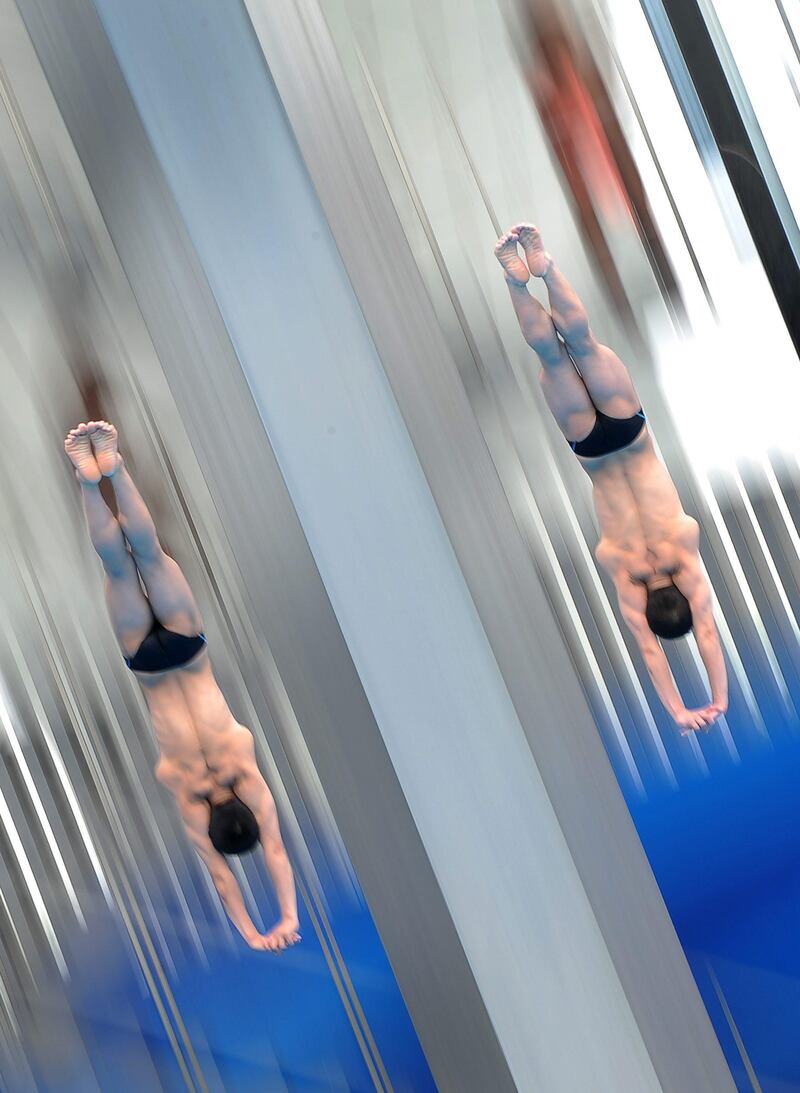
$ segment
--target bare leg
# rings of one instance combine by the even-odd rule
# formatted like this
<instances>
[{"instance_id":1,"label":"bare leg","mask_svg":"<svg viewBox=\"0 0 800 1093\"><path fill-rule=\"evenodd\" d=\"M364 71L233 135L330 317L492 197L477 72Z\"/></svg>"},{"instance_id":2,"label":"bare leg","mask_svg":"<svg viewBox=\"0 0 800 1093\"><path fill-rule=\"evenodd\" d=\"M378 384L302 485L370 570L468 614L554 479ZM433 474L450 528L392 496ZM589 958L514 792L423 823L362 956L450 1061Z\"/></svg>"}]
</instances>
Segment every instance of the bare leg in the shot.
<instances>
[{"instance_id":1,"label":"bare leg","mask_svg":"<svg viewBox=\"0 0 800 1093\"><path fill-rule=\"evenodd\" d=\"M612 417L624 418L636 413L641 405L628 370L618 356L609 348L599 343L591 331L586 310L578 295L544 249L540 233L533 225L521 224L512 229L518 236L532 274L543 279L547 288L553 322L562 337L595 406Z\"/></svg>"},{"instance_id":2,"label":"bare leg","mask_svg":"<svg viewBox=\"0 0 800 1093\"><path fill-rule=\"evenodd\" d=\"M517 272L517 267L510 264L512 259L523 265L516 252L517 235L513 231L500 238L495 249L496 255L506 271L506 282L524 339L536 351L541 363L540 382L545 399L557 423L569 441L581 440L590 433L596 418L596 412L588 391L559 338L551 316L543 306L531 295L522 279L509 273L510 268Z\"/></svg>"},{"instance_id":3,"label":"bare leg","mask_svg":"<svg viewBox=\"0 0 800 1093\"><path fill-rule=\"evenodd\" d=\"M111 622L120 645L126 655L133 655L153 625L153 614L147 599L142 590L137 569L119 525L106 505L96 484L82 482L81 487L84 509L92 543L102 562L105 571L104 590Z\"/></svg>"},{"instance_id":4,"label":"bare leg","mask_svg":"<svg viewBox=\"0 0 800 1093\"><path fill-rule=\"evenodd\" d=\"M85 424L72 431L65 442L65 449L73 464L80 484L85 515L92 544L102 562L105 573L105 595L112 626L118 641L126 655L132 655L152 626L153 616L140 584L137 570L119 525L105 503L99 489L100 474L93 456L88 434L88 428Z\"/></svg>"},{"instance_id":5,"label":"bare leg","mask_svg":"<svg viewBox=\"0 0 800 1093\"><path fill-rule=\"evenodd\" d=\"M192 636L203 630L202 618L188 583L178 564L162 550L151 515L116 448L116 430L106 422L89 423L90 437L96 450L102 450L109 468L106 474L110 479L117 503L119 524L131 551L153 613L163 626L175 632Z\"/></svg>"}]
</instances>

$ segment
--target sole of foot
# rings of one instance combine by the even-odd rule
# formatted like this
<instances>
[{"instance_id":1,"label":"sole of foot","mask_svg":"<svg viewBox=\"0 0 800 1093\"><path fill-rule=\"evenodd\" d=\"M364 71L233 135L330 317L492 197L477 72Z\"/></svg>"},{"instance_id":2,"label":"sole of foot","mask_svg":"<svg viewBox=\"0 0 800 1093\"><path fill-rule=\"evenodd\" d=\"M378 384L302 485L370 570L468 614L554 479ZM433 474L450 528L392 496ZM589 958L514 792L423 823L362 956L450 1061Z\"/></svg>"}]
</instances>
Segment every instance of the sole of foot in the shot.
<instances>
[{"instance_id":1,"label":"sole of foot","mask_svg":"<svg viewBox=\"0 0 800 1093\"><path fill-rule=\"evenodd\" d=\"M99 482L102 475L93 451L87 424L82 422L76 429L71 430L64 442L65 451L75 469L79 481L94 484Z\"/></svg>"},{"instance_id":2,"label":"sole of foot","mask_svg":"<svg viewBox=\"0 0 800 1093\"><path fill-rule=\"evenodd\" d=\"M509 231L499 238L495 246L494 251L496 257L505 271L507 279L519 285L525 285L530 277L530 271L520 256L518 250L518 236L515 231Z\"/></svg>"},{"instance_id":3,"label":"sole of foot","mask_svg":"<svg viewBox=\"0 0 800 1093\"><path fill-rule=\"evenodd\" d=\"M106 421L95 421L88 424L89 435L97 464L101 474L107 477L113 475L118 468L120 461L118 449L118 436L116 428Z\"/></svg>"},{"instance_id":4,"label":"sole of foot","mask_svg":"<svg viewBox=\"0 0 800 1093\"><path fill-rule=\"evenodd\" d=\"M513 231L517 236L524 251L527 264L531 274L535 277L542 277L547 273L552 263L552 257L545 251L540 231L534 224L519 224L514 227Z\"/></svg>"}]
</instances>

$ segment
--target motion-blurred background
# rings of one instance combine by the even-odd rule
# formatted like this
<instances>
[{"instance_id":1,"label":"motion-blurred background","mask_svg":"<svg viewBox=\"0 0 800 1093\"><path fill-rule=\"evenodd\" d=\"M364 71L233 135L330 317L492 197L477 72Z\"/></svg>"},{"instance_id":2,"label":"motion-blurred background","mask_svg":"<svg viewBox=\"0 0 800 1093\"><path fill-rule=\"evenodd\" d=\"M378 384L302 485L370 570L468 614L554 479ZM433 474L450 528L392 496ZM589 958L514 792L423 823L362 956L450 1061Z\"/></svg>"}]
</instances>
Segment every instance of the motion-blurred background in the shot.
<instances>
[{"instance_id":1,"label":"motion-blurred background","mask_svg":"<svg viewBox=\"0 0 800 1093\"><path fill-rule=\"evenodd\" d=\"M548 688L582 689L738 1089L800 1090L800 819L798 815L800 656L800 371L800 157L800 6L782 0L294 0L283 7L265 1L0 0L0 318L2 369L0 700L0 1081L3 1089L434 1089L431 1040L465 1014L437 1014L396 954L416 951L421 976L430 958L404 927L429 895L459 937L438 980L500 966L519 924L488 900L462 801L473 794L482 823L515 823L519 839L493 839L513 878L538 836L508 782L508 801L485 798L479 750L494 738L503 754L512 701L535 750L537 706L522 709L481 599L492 599L452 528L471 539L470 504L447 507L444 465L422 436L447 438L464 399L488 458L486 480L460 482L464 498L501 486L511 528L544 595L537 608L559 629L558 675L538 674L544 720ZM253 727L299 877L304 944L276 961L244 951L152 773L156 751L139 696L113 642L62 439L71 424L102 415L114 421L168 549L187 570L208 621L214 664L237 717ZM699 519L731 677L730 713L708 734L682 739L663 712L592 553L597 537L586 478L547 415L491 249L497 234L519 220L533 220L586 302L595 332L628 363L685 507ZM436 378L410 350L404 391L382 349L414 324L411 282L427 301L418 329L460 382L447 416L434 416ZM365 166L357 188L366 208L391 209L392 221L345 221L346 152ZM686 702L705 700L692 640L669 651ZM240 874L265 923L275 911L262 871L249 861ZM330 92L331 127L301 80L312 69ZM343 165L323 182L315 146ZM488 1020L505 1051L502 1024L487 1001ZM479 917L499 949L481 948Z\"/></svg>"}]
</instances>

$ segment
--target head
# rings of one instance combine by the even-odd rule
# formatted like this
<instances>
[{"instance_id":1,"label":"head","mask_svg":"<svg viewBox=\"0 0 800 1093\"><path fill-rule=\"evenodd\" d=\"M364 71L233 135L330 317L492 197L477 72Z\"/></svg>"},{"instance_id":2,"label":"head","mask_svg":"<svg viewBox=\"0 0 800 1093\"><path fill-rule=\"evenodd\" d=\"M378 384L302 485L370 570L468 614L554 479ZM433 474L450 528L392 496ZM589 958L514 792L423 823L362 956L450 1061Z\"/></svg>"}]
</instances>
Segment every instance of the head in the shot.
<instances>
[{"instance_id":1,"label":"head","mask_svg":"<svg viewBox=\"0 0 800 1093\"><path fill-rule=\"evenodd\" d=\"M651 631L662 640L672 640L683 636L691 630L693 622L689 602L676 586L669 575L657 575L647 585L646 619Z\"/></svg>"},{"instance_id":2,"label":"head","mask_svg":"<svg viewBox=\"0 0 800 1093\"><path fill-rule=\"evenodd\" d=\"M210 801L209 838L215 849L226 855L246 853L255 847L259 840L259 827L254 813L230 790L227 795L215 794Z\"/></svg>"}]
</instances>

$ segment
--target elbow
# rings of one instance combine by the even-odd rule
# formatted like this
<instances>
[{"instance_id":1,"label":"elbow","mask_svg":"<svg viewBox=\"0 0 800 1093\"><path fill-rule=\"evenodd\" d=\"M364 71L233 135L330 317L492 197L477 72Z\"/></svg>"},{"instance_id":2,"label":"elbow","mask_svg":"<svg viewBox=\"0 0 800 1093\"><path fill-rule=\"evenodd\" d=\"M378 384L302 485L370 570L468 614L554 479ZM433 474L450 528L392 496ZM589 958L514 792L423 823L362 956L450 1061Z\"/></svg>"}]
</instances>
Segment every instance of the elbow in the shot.
<instances>
[{"instance_id":1,"label":"elbow","mask_svg":"<svg viewBox=\"0 0 800 1093\"><path fill-rule=\"evenodd\" d=\"M230 884L231 874L225 865L214 865L209 867L209 873L212 881L219 895L224 899L228 892Z\"/></svg>"},{"instance_id":2,"label":"elbow","mask_svg":"<svg viewBox=\"0 0 800 1093\"><path fill-rule=\"evenodd\" d=\"M719 643L718 631L713 619L704 618L695 622L693 626L693 633L698 646L703 647L708 647Z\"/></svg>"},{"instance_id":3,"label":"elbow","mask_svg":"<svg viewBox=\"0 0 800 1093\"><path fill-rule=\"evenodd\" d=\"M265 855L270 859L275 860L287 857L286 850L281 838L269 837L265 837L261 840Z\"/></svg>"}]
</instances>

